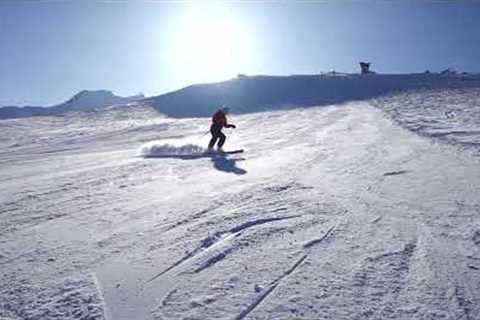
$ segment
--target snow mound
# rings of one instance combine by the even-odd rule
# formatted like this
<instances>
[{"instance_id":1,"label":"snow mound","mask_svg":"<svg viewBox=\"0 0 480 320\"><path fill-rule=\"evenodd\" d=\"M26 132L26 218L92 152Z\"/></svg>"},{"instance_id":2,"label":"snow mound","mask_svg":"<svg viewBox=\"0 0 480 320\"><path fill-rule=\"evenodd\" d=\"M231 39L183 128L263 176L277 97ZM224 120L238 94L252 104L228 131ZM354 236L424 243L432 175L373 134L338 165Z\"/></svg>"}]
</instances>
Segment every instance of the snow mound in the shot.
<instances>
[{"instance_id":1,"label":"snow mound","mask_svg":"<svg viewBox=\"0 0 480 320\"><path fill-rule=\"evenodd\" d=\"M412 91L377 99L373 101L374 105L387 112L396 122L410 130L424 136L440 141L459 146L466 149L473 150L480 155L480 107L478 102L480 101L480 89L476 88L463 88L461 89L427 90Z\"/></svg>"},{"instance_id":2,"label":"snow mound","mask_svg":"<svg viewBox=\"0 0 480 320\"><path fill-rule=\"evenodd\" d=\"M141 148L140 153L143 157L158 157L181 156L196 156L204 154L206 151L206 149L196 144L188 143L183 144L180 142L173 142L161 143L156 142L147 144Z\"/></svg>"}]
</instances>

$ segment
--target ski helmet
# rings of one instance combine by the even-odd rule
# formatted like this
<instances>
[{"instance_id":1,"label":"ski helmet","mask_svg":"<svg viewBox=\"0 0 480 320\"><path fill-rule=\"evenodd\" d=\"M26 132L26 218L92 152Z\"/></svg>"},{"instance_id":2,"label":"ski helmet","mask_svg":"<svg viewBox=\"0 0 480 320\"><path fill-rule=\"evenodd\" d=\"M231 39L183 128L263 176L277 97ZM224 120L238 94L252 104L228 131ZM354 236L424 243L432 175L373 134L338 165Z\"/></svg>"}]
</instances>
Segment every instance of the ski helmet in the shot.
<instances>
[{"instance_id":1,"label":"ski helmet","mask_svg":"<svg viewBox=\"0 0 480 320\"><path fill-rule=\"evenodd\" d=\"M222 106L221 110L226 114L230 112L230 108L225 106Z\"/></svg>"}]
</instances>

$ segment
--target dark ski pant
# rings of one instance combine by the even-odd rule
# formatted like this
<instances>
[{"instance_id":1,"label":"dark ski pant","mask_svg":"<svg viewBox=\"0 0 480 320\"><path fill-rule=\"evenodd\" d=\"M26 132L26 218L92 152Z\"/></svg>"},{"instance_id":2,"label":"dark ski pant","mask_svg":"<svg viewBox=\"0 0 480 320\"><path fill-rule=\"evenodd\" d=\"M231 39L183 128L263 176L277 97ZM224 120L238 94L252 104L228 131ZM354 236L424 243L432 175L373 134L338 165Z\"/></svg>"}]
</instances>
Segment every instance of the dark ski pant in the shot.
<instances>
[{"instance_id":1,"label":"dark ski pant","mask_svg":"<svg viewBox=\"0 0 480 320\"><path fill-rule=\"evenodd\" d=\"M225 142L226 136L221 132L222 128L222 126L216 124L212 124L210 128L210 131L212 135L212 137L209 143L208 147L209 149L213 149L214 146L217 141L217 139L219 139L218 146L218 148L222 148L222 147Z\"/></svg>"}]
</instances>

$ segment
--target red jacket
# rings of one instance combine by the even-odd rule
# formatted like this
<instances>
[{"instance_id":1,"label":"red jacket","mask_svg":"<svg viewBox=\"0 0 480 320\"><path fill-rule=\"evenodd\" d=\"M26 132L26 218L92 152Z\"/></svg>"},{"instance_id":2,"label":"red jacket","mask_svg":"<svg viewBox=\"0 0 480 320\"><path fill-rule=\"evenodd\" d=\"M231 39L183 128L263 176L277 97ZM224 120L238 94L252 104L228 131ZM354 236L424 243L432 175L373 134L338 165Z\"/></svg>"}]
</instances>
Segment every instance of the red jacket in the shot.
<instances>
[{"instance_id":1,"label":"red jacket","mask_svg":"<svg viewBox=\"0 0 480 320\"><path fill-rule=\"evenodd\" d=\"M213 115L212 120L213 124L220 125L218 126L225 127L229 127L229 125L227 122L226 116L224 112L221 110L219 110Z\"/></svg>"}]
</instances>

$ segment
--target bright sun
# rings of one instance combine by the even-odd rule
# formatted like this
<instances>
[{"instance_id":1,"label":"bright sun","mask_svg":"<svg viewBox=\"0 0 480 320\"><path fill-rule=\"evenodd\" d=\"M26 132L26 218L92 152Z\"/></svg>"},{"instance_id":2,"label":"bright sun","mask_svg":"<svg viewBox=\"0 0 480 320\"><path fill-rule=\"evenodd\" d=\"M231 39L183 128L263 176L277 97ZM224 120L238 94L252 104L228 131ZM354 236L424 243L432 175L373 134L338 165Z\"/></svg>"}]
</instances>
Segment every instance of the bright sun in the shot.
<instances>
[{"instance_id":1,"label":"bright sun","mask_svg":"<svg viewBox=\"0 0 480 320\"><path fill-rule=\"evenodd\" d=\"M178 77L187 82L205 82L222 80L244 72L244 68L252 59L254 50L253 45L253 35L242 21L234 16L228 8L217 3L206 2L191 3L185 10L180 18L176 21L170 46L171 50L171 60Z\"/></svg>"}]
</instances>

